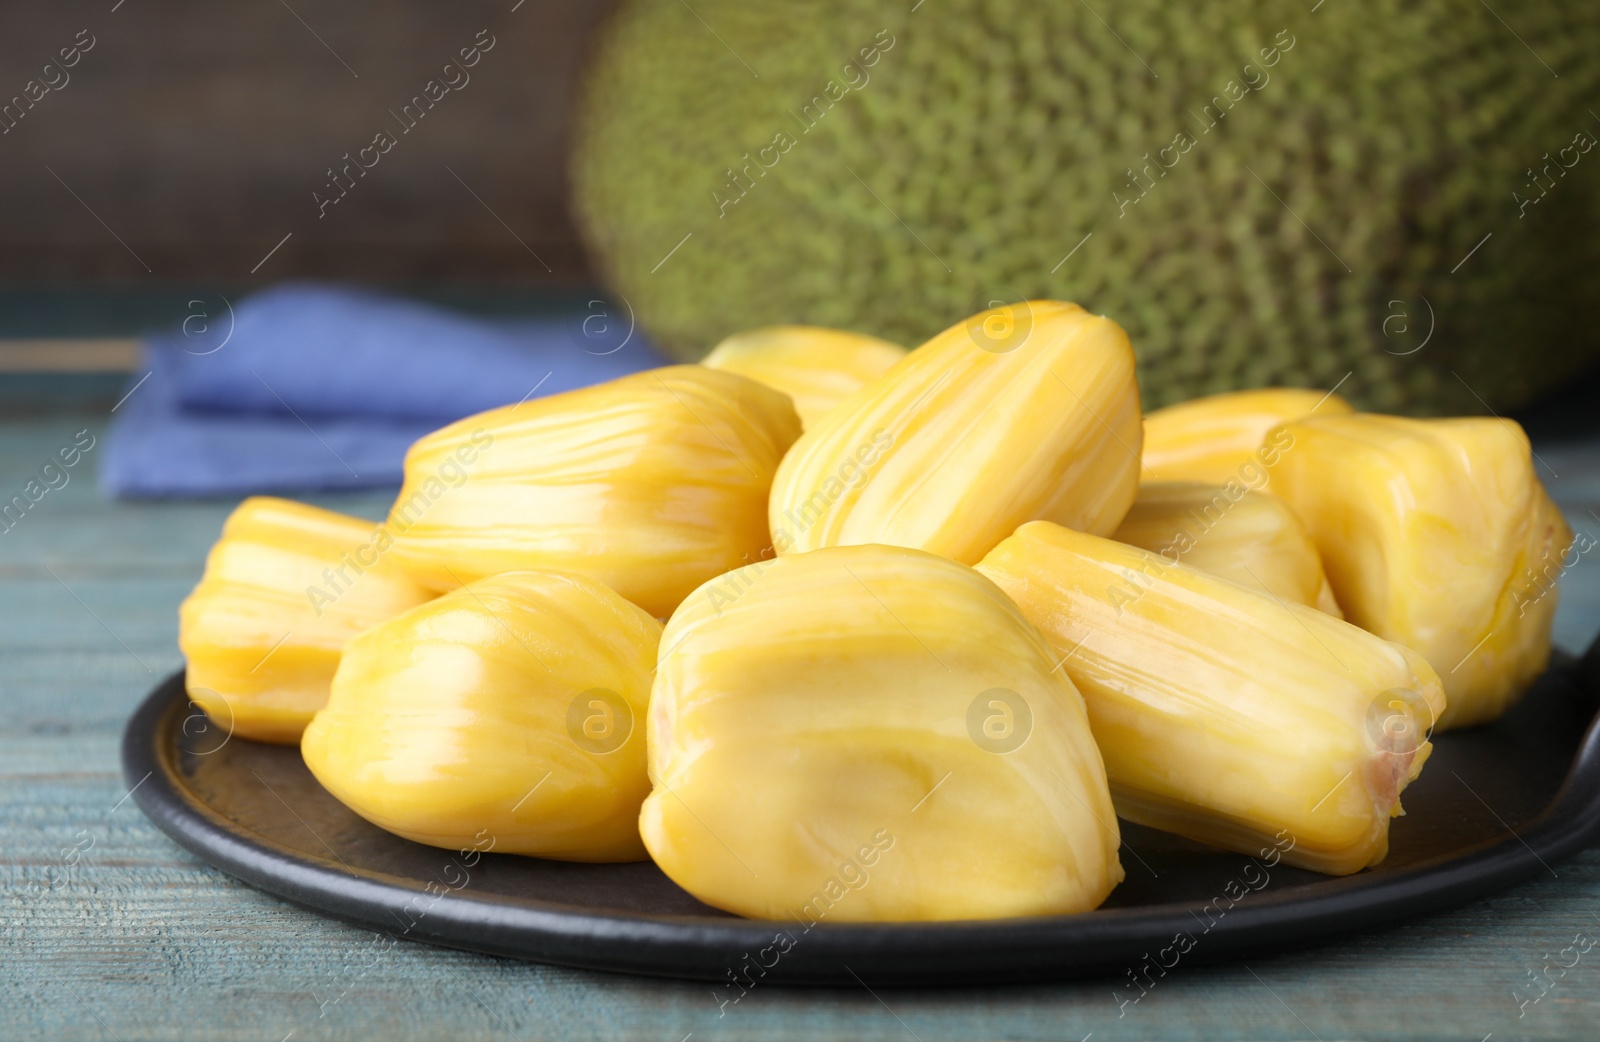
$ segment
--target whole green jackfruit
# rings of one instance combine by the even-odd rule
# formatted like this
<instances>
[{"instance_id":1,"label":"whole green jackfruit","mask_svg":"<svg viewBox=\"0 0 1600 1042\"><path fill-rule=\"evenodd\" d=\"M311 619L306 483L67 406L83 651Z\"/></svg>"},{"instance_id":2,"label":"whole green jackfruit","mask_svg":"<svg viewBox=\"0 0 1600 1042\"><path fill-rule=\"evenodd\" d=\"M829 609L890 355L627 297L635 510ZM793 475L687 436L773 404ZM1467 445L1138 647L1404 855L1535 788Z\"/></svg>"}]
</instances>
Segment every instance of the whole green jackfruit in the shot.
<instances>
[{"instance_id":1,"label":"whole green jackfruit","mask_svg":"<svg viewBox=\"0 0 1600 1042\"><path fill-rule=\"evenodd\" d=\"M603 271L659 344L689 359L741 328L794 322L848 328L913 345L991 302L1073 299L1127 327L1138 352L1146 407L1228 389L1272 384L1334 387L1362 408L1432 413L1512 408L1585 366L1600 345L1600 151L1599 5L1590 0L1498 0L1493 8L1434 0L1347 0L1289 5L1261 0L1030 2L1023 0L810 0L806 3L623 0L597 42L580 107L573 171L578 218Z\"/></svg>"}]
</instances>

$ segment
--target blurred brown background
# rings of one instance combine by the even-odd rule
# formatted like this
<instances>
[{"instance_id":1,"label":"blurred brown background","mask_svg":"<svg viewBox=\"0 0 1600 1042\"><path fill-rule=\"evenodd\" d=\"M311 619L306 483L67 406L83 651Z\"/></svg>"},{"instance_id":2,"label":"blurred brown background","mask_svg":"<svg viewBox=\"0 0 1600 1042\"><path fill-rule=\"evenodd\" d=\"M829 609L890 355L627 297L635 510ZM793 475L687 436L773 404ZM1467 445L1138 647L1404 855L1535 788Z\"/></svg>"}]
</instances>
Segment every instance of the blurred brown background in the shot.
<instances>
[{"instance_id":1,"label":"blurred brown background","mask_svg":"<svg viewBox=\"0 0 1600 1042\"><path fill-rule=\"evenodd\" d=\"M589 277L567 208L566 141L578 70L605 3L578 0L531 0L448 4L418 0L252 0L239 4L191 0L100 0L96 3L0 4L0 101L12 107L0 133L0 281L9 291L65 284L157 289L180 284L259 284L299 276L402 282L425 280L554 287L584 284ZM397 139L340 202L319 219L313 192L329 195L328 169L369 144L380 130ZM435 81L444 88L444 66L480 40L493 40L474 67L448 73L455 84L409 132L397 116ZM59 52L77 42L93 42L72 68L60 68ZM28 82L58 84L27 106Z\"/></svg>"}]
</instances>

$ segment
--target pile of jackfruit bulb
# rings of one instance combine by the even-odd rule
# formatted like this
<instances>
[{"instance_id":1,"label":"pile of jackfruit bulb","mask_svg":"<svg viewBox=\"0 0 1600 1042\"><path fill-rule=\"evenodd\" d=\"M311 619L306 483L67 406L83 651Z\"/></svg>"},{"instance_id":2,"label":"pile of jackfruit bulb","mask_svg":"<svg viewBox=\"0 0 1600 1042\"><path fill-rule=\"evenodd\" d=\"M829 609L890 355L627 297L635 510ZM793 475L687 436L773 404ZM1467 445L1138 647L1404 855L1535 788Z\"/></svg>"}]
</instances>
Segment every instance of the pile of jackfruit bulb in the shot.
<instances>
[{"instance_id":1,"label":"pile of jackfruit bulb","mask_svg":"<svg viewBox=\"0 0 1600 1042\"><path fill-rule=\"evenodd\" d=\"M420 844L586 862L650 860L701 902L744 916L800 921L927 921L1076 913L1097 908L1121 880L1119 818L1222 848L1339 876L1380 863L1404 787L1425 767L1433 732L1496 720L1547 666L1557 575L1573 536L1536 476L1524 431L1500 418L1418 419L1360 413L1331 391L1275 388L1210 396L1142 415L1132 345L1121 326L1071 303L1032 300L972 315L912 351L858 334L805 326L754 330L724 341L700 365L675 365L471 416L422 438L407 453L404 486L383 525L273 498L249 498L231 516L180 616L189 694L231 736L299 745L307 767L332 796L375 825Z\"/></svg>"}]
</instances>

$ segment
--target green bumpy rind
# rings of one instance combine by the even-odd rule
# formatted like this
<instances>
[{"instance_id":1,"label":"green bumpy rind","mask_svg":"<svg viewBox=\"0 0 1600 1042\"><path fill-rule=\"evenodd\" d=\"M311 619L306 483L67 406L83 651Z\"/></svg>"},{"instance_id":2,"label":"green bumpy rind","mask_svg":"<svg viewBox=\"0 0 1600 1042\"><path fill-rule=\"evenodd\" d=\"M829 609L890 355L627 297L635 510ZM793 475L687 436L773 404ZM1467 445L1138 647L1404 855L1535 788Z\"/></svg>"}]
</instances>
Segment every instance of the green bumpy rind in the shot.
<instances>
[{"instance_id":1,"label":"green bumpy rind","mask_svg":"<svg viewBox=\"0 0 1600 1042\"><path fill-rule=\"evenodd\" d=\"M1229 388L1273 384L1333 387L1366 408L1430 413L1512 408L1584 366L1600 343L1600 150L1584 151L1600 140L1600 7L1591 0L1501 0L1494 9L1435 0L1331 0L1319 6L1248 0L1035 3L1025 0L835 0L752 5L741 0L624 0L605 28L586 76L573 163L579 222L610 283L658 343L691 360L736 329L795 322L847 327L913 345L993 300L1055 298L1077 301L1124 324L1137 347L1146 407Z\"/></svg>"}]
</instances>

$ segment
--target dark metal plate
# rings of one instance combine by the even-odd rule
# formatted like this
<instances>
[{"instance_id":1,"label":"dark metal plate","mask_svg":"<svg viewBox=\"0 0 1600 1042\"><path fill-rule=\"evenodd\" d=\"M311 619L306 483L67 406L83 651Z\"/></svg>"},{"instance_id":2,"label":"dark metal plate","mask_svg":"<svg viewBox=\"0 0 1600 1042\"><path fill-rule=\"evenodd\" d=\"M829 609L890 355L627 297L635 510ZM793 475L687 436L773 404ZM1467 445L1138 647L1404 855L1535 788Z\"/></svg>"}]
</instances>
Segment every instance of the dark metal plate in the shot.
<instances>
[{"instance_id":1,"label":"dark metal plate","mask_svg":"<svg viewBox=\"0 0 1600 1042\"><path fill-rule=\"evenodd\" d=\"M1519 707L1494 726L1438 736L1434 756L1404 797L1408 815L1393 822L1389 857L1376 869L1337 879L1210 848L1123 822L1125 880L1101 909L1083 915L939 924L786 923L743 920L707 907L670 882L653 864L583 865L495 854L463 855L402 840L364 821L328 795L306 769L297 750L223 736L187 701L181 672L160 683L131 718L124 736L123 771L140 807L166 833L207 862L259 888L315 910L401 937L510 957L607 970L728 982L758 977L767 983L964 983L1018 981L1113 973L1182 956L1191 961L1290 947L1354 931L1379 928L1472 899L1533 875L1600 838L1600 654L1592 649L1582 662L1561 655Z\"/></svg>"}]
</instances>

